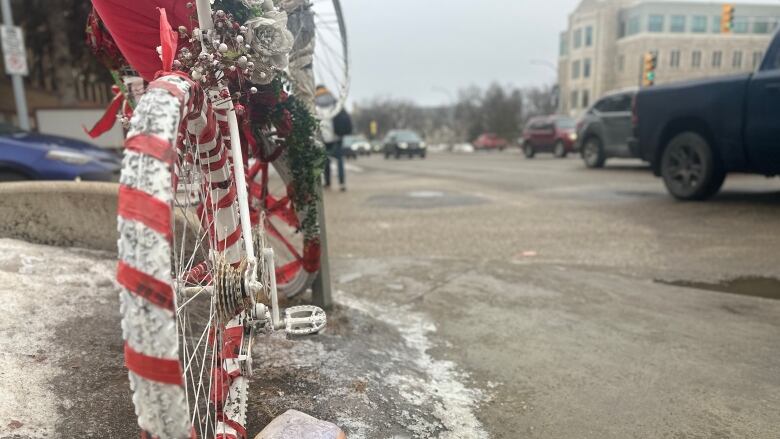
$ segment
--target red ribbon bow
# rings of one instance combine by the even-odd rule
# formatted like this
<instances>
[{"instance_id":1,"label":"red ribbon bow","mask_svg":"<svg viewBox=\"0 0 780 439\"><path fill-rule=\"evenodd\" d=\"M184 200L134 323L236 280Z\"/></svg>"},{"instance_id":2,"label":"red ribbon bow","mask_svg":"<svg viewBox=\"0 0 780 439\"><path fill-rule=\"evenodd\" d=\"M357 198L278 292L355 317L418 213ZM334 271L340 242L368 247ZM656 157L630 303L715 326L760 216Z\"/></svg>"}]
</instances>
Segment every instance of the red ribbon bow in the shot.
<instances>
[{"instance_id":1,"label":"red ribbon bow","mask_svg":"<svg viewBox=\"0 0 780 439\"><path fill-rule=\"evenodd\" d=\"M118 114L121 108L122 114L126 117L132 117L132 109L126 100L125 96L117 85L112 86L112 91L115 96L112 100L101 119L89 131L85 126L81 126L87 134L92 138L96 138L108 131L115 125Z\"/></svg>"},{"instance_id":2,"label":"red ribbon bow","mask_svg":"<svg viewBox=\"0 0 780 439\"><path fill-rule=\"evenodd\" d=\"M132 116L132 109L126 100L124 95L118 86L114 85L111 89L115 96L109 105L101 119L89 130L83 126L84 131L92 138L98 137L111 129L116 123L117 115L121 109L123 115L128 118ZM164 8L158 8L160 19L159 25L161 49L162 69L157 73L156 77L168 74L172 71L174 57L177 47L177 34L173 30L168 21L166 12Z\"/></svg>"}]
</instances>

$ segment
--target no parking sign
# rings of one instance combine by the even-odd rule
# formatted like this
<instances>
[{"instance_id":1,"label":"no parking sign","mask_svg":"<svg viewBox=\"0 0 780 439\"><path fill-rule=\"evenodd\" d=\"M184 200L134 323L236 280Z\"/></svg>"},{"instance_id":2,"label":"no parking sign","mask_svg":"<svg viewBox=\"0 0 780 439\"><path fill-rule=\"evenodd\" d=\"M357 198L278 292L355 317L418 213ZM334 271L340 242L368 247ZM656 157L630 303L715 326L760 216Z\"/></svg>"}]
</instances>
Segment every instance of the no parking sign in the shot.
<instances>
[{"instance_id":1,"label":"no parking sign","mask_svg":"<svg viewBox=\"0 0 780 439\"><path fill-rule=\"evenodd\" d=\"M2 45L6 73L10 75L19 75L26 76L28 73L28 68L23 36L21 28L17 26L2 25L0 28L0 38Z\"/></svg>"}]
</instances>

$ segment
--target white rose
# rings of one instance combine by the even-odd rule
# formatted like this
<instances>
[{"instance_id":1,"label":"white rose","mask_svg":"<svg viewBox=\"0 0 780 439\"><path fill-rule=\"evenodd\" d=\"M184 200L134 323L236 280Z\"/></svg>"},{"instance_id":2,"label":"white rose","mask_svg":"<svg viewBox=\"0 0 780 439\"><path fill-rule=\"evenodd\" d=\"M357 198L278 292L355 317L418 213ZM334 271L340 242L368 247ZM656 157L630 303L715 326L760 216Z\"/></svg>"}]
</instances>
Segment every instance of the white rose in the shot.
<instances>
[{"instance_id":1,"label":"white rose","mask_svg":"<svg viewBox=\"0 0 780 439\"><path fill-rule=\"evenodd\" d=\"M245 24L249 31L247 36L256 61L255 67L252 77L253 81L264 84L271 82L277 70L282 70L288 67L288 57L294 42L293 34L287 29L287 16L286 12L268 11L261 16L248 20Z\"/></svg>"}]
</instances>

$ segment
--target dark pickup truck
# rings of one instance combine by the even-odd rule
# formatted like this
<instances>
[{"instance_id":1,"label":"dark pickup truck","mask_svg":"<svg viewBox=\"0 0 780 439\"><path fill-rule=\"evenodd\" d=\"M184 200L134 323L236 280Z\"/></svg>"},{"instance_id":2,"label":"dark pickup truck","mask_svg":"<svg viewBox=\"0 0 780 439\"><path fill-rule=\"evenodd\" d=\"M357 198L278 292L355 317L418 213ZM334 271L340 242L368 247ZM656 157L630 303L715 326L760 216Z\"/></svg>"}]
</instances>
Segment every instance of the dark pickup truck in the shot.
<instances>
[{"instance_id":1,"label":"dark pickup truck","mask_svg":"<svg viewBox=\"0 0 780 439\"><path fill-rule=\"evenodd\" d=\"M644 160L650 162L655 175L662 177L669 192L680 200L704 200L719 192L727 173L739 172L761 174L768 176L780 175L780 31L774 37L758 70L753 73L643 88L636 96L633 112L634 136L630 143L633 152Z\"/></svg>"}]
</instances>

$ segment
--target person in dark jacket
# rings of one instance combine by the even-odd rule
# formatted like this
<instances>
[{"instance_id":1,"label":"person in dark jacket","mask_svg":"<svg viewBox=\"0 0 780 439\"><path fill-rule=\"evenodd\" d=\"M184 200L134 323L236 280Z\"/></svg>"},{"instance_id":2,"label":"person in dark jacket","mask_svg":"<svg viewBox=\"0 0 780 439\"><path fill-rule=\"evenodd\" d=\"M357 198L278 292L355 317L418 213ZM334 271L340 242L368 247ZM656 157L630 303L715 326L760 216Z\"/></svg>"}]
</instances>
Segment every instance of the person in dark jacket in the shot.
<instances>
[{"instance_id":1,"label":"person in dark jacket","mask_svg":"<svg viewBox=\"0 0 780 439\"><path fill-rule=\"evenodd\" d=\"M320 85L316 87L315 100L315 105L318 116L320 120L320 132L325 145L328 159L327 159L324 172L325 182L324 188L331 188L331 158L336 160L339 184L342 192L346 190L344 163L342 148L342 143L343 137L352 133L352 124L351 119L347 112L343 109L338 112L338 102L335 98L325 86Z\"/></svg>"}]
</instances>

